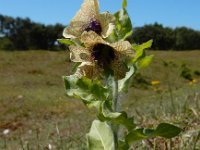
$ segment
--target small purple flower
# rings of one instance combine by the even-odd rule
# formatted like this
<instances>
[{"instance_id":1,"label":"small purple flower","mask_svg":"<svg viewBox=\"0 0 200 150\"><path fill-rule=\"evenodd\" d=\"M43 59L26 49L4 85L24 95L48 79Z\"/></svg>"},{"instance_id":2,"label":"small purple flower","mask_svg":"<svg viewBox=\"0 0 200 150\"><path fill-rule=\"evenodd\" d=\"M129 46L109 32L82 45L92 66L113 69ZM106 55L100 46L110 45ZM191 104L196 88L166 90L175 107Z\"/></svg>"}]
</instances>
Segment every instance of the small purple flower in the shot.
<instances>
[{"instance_id":1,"label":"small purple flower","mask_svg":"<svg viewBox=\"0 0 200 150\"><path fill-rule=\"evenodd\" d=\"M85 29L85 31L93 31L100 35L102 31L102 29L101 25L98 21L94 20L92 20L92 22L91 20L89 24Z\"/></svg>"}]
</instances>

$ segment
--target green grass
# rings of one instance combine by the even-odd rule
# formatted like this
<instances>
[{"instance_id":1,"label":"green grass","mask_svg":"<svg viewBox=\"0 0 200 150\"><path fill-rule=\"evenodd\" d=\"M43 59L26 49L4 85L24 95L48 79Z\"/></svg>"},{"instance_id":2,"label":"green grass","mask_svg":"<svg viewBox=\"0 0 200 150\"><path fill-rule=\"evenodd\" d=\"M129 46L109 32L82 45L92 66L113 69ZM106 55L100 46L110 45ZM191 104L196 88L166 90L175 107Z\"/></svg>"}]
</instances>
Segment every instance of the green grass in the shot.
<instances>
[{"instance_id":1,"label":"green grass","mask_svg":"<svg viewBox=\"0 0 200 150\"><path fill-rule=\"evenodd\" d=\"M84 149L85 145L85 140L84 135L88 132L91 122L95 116L93 111L89 110L79 101L67 98L64 92L64 86L62 78L63 75L68 75L71 73L70 69L69 52L28 51L30 52L8 52L0 51L0 149L5 149L9 150L16 149L43 149L50 144L56 149ZM164 147L173 147L173 149L192 149L196 143L196 148L200 148L200 143L195 141L200 130L200 121L199 117L200 113L200 78L196 72L200 71L200 51L177 52L169 51L149 51L155 55L155 59L149 67L141 70L141 75L132 83L134 83L128 94L122 96L122 109L126 110L131 115L135 115L135 121L139 126L154 127L161 122L166 122L176 124L184 129L183 133L178 137L171 141L160 138L147 140L145 143L136 143L133 149L151 149L153 144L156 149L164 149ZM184 63L189 69L189 75L198 82L194 83L180 76L183 68ZM157 80L161 83L153 86L149 83L153 80ZM9 134L3 136L3 132L7 129L11 130Z\"/></svg>"}]
</instances>

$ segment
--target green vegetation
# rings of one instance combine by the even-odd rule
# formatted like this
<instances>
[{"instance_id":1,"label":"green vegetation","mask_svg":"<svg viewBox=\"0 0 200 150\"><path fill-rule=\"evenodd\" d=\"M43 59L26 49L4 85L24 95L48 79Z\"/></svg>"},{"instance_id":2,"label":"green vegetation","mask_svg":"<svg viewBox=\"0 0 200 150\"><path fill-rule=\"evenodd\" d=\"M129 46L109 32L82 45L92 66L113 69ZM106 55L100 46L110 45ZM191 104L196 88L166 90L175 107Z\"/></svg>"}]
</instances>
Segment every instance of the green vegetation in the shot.
<instances>
[{"instance_id":1,"label":"green vegetation","mask_svg":"<svg viewBox=\"0 0 200 150\"><path fill-rule=\"evenodd\" d=\"M5 149L9 150L16 149L48 149L51 145L55 149L85 149L84 136L86 132L88 132L91 121L95 118L93 111L89 110L83 105L79 101L67 98L64 93L64 84L62 78L63 75L69 75L71 72L68 52L31 51L27 52L10 52L0 51L0 149ZM122 108L126 110L129 115L138 116L134 118L136 123L145 127L153 128L161 122L166 122L174 124L180 127L184 130L180 136L175 138L170 141L162 138L155 138L134 144L134 149L163 149L171 147L174 149L200 149L199 133L200 129L200 121L199 117L200 113L200 78L199 73L200 69L200 51L175 52L171 51L149 51L148 54L154 54L155 59L149 68L140 71L140 75L133 82L133 86L128 95L123 95L123 102ZM182 75L183 71L190 75L191 79L186 78ZM6 129L9 129L9 133L5 135ZM83 117L82 113L86 114Z\"/></svg>"},{"instance_id":2,"label":"green vegetation","mask_svg":"<svg viewBox=\"0 0 200 150\"><path fill-rule=\"evenodd\" d=\"M62 45L58 45L55 40L62 37L62 33L64 26L60 24L50 25L46 25L39 23L34 22L27 18L24 19L19 17L15 18L9 17L10 16L5 16L0 14L0 49L7 50L29 50L33 49L37 50L41 49L50 50L60 50L64 48L64 46Z\"/></svg>"},{"instance_id":3,"label":"green vegetation","mask_svg":"<svg viewBox=\"0 0 200 150\"><path fill-rule=\"evenodd\" d=\"M29 50L33 49L37 50L41 49L50 50L59 50L64 49L64 45L59 45L56 43L56 39L62 38L62 32L65 26L61 24L50 25L46 25L39 23L34 22L27 18L18 18L20 17L15 18L7 16L0 14L0 49L9 50ZM200 49L200 32L189 28L184 27L180 27L173 29L168 27L164 27L160 24L156 23L154 24L146 25L142 27L134 27L133 35L128 39L137 43L142 43L147 41L150 39L154 39L153 46L152 44L152 49L157 50L167 50L171 49L176 50L189 50Z\"/></svg>"},{"instance_id":4,"label":"green vegetation","mask_svg":"<svg viewBox=\"0 0 200 150\"><path fill-rule=\"evenodd\" d=\"M200 49L200 32L189 28L183 27L178 27L174 29L167 27L163 27L163 25L156 23L154 24L146 25L142 27L139 27L134 29L134 33L131 38L137 43L141 43L146 41L149 39L153 39L154 41L152 47L153 50L189 50Z\"/></svg>"},{"instance_id":5,"label":"green vegetation","mask_svg":"<svg viewBox=\"0 0 200 150\"><path fill-rule=\"evenodd\" d=\"M64 31L62 35L66 38L58 41L68 45L70 50L70 61L82 63L75 69L75 73L64 77L66 93L69 97L79 99L90 109L95 108L97 112L96 114L97 118L92 123L89 133L86 134L88 150L129 150L136 141L138 142L152 138L161 137L169 139L179 135L182 129L174 125L166 123L161 123L155 128L148 129L135 125L133 116L129 117L125 110L121 108L122 97L118 97L121 93L127 93L130 87L130 84L138 69L146 67L152 62L153 55L146 55L145 49L148 49L152 46L153 40L150 40L140 45L133 42L126 41L126 38L132 35L133 31L132 24L126 9L127 5L127 1L123 0L122 4L122 8L113 15L108 13L104 14L99 14L98 0L90 1L85 0L83 3L81 8ZM110 34L103 35L111 30L108 28L112 23L115 27ZM90 20L82 18L82 15L90 16ZM84 29L82 24L78 25L78 22L83 22L85 27ZM119 136L119 131L125 133L120 135ZM94 8L95 14L91 13ZM73 26L77 23L77 27ZM86 58L82 57L86 54Z\"/></svg>"}]
</instances>

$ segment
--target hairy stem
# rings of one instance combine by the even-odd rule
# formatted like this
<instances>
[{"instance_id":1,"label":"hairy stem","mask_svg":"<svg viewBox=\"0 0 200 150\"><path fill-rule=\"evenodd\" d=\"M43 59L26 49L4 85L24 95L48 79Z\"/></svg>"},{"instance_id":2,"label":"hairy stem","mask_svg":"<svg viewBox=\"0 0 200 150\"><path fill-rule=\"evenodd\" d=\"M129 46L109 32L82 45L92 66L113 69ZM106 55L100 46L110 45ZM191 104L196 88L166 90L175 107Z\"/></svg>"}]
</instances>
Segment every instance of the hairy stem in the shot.
<instances>
[{"instance_id":1,"label":"hairy stem","mask_svg":"<svg viewBox=\"0 0 200 150\"><path fill-rule=\"evenodd\" d=\"M118 81L114 80L113 83L113 111L115 112L119 111L118 97L119 96L118 93Z\"/></svg>"},{"instance_id":2,"label":"hairy stem","mask_svg":"<svg viewBox=\"0 0 200 150\"><path fill-rule=\"evenodd\" d=\"M118 82L119 81L115 80L113 82L113 102L112 103L113 111L116 112L119 110L118 97ZM112 125L112 128L114 136L115 145L115 149L117 149L118 145L118 131L119 127L116 125Z\"/></svg>"}]
</instances>

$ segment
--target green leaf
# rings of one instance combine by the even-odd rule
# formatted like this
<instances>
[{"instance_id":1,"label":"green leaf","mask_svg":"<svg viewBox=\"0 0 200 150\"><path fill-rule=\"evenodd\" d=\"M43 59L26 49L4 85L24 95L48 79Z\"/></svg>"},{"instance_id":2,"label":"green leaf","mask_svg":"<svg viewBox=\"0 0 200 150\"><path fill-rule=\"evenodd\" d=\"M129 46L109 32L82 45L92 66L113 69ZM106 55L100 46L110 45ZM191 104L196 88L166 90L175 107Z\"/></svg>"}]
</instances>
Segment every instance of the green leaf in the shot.
<instances>
[{"instance_id":1,"label":"green leaf","mask_svg":"<svg viewBox=\"0 0 200 150\"><path fill-rule=\"evenodd\" d=\"M122 8L124 8L124 10L127 6L127 0L123 0L122 4Z\"/></svg>"},{"instance_id":2,"label":"green leaf","mask_svg":"<svg viewBox=\"0 0 200 150\"><path fill-rule=\"evenodd\" d=\"M136 71L134 67L132 66L130 66L130 68L128 72L127 72L125 77L122 79L118 81L118 92L123 92L121 91L127 92L128 90L128 89L130 82L131 78Z\"/></svg>"},{"instance_id":3,"label":"green leaf","mask_svg":"<svg viewBox=\"0 0 200 150\"><path fill-rule=\"evenodd\" d=\"M146 129L140 128L142 129L137 129L132 131L126 136L126 140L129 144L130 145L134 142L142 140L153 137L151 135L152 132L153 134L154 130Z\"/></svg>"},{"instance_id":4,"label":"green leaf","mask_svg":"<svg viewBox=\"0 0 200 150\"><path fill-rule=\"evenodd\" d=\"M138 66L140 68L144 68L148 66L152 61L154 57L154 55L148 55L150 56L146 56L139 61Z\"/></svg>"},{"instance_id":5,"label":"green leaf","mask_svg":"<svg viewBox=\"0 0 200 150\"><path fill-rule=\"evenodd\" d=\"M79 39L57 39L58 42L62 44L69 45L82 46L84 46Z\"/></svg>"},{"instance_id":6,"label":"green leaf","mask_svg":"<svg viewBox=\"0 0 200 150\"><path fill-rule=\"evenodd\" d=\"M128 37L132 35L133 32L131 20L125 8L122 8L122 9L114 14L116 20L115 25L116 25L115 28L111 34L106 40L108 40L110 42L116 42L120 40L124 40ZM123 3L123 7L127 6L126 5L126 0L124 0Z\"/></svg>"},{"instance_id":7,"label":"green leaf","mask_svg":"<svg viewBox=\"0 0 200 150\"><path fill-rule=\"evenodd\" d=\"M133 30L131 20L129 17L128 13L127 13L126 9L123 9L121 10L115 14L115 15L117 22L117 30L118 40L125 40L128 36L132 35Z\"/></svg>"},{"instance_id":8,"label":"green leaf","mask_svg":"<svg viewBox=\"0 0 200 150\"><path fill-rule=\"evenodd\" d=\"M143 59L141 58L145 57L145 51L144 50L151 47L153 42L153 40L150 40L140 45L134 44L133 43L132 47L135 51L136 52L134 57L130 64L133 64L134 63L140 59Z\"/></svg>"},{"instance_id":9,"label":"green leaf","mask_svg":"<svg viewBox=\"0 0 200 150\"><path fill-rule=\"evenodd\" d=\"M71 97L78 98L82 99L85 104L92 106L99 106L99 101L105 101L108 97L109 92L107 88L102 86L100 82L101 81L93 80L89 79L85 77L79 78L73 75L69 76L67 76L63 77L65 82L66 94Z\"/></svg>"},{"instance_id":10,"label":"green leaf","mask_svg":"<svg viewBox=\"0 0 200 150\"><path fill-rule=\"evenodd\" d=\"M126 141L130 144L132 144L134 142L150 138L155 138L153 137L160 136L166 138L172 138L178 135L182 130L181 128L180 130L180 128L170 124L164 123L160 123L162 124L159 124L157 128L155 130L151 129L145 129L143 128L134 130L129 133L126 137Z\"/></svg>"},{"instance_id":11,"label":"green leaf","mask_svg":"<svg viewBox=\"0 0 200 150\"><path fill-rule=\"evenodd\" d=\"M72 72L74 72L75 73L77 69L81 64L81 62L75 62L72 67Z\"/></svg>"},{"instance_id":12,"label":"green leaf","mask_svg":"<svg viewBox=\"0 0 200 150\"><path fill-rule=\"evenodd\" d=\"M118 148L117 150L129 150L129 146L128 143L127 143L124 141L121 140L117 143L119 143Z\"/></svg>"},{"instance_id":13,"label":"green leaf","mask_svg":"<svg viewBox=\"0 0 200 150\"><path fill-rule=\"evenodd\" d=\"M69 45L76 45L72 40L68 39L58 39L57 41L62 44Z\"/></svg>"},{"instance_id":14,"label":"green leaf","mask_svg":"<svg viewBox=\"0 0 200 150\"><path fill-rule=\"evenodd\" d=\"M102 106L100 110L99 119L102 121L110 121L115 124L120 125L122 125L126 127L129 131L135 128L135 125L133 121L133 118L128 118L127 114L125 113L127 112L112 112L110 106L108 106L108 103L104 102L103 101Z\"/></svg>"},{"instance_id":15,"label":"green leaf","mask_svg":"<svg viewBox=\"0 0 200 150\"><path fill-rule=\"evenodd\" d=\"M138 51L146 49L151 47L153 43L153 40L150 40L146 42L141 44L142 45L134 44L132 45L134 50Z\"/></svg>"},{"instance_id":16,"label":"green leaf","mask_svg":"<svg viewBox=\"0 0 200 150\"><path fill-rule=\"evenodd\" d=\"M164 123L160 123L162 124L159 124L154 133L155 136L159 136L167 138L172 138L178 135L182 130L181 128L180 130L180 128L170 124Z\"/></svg>"},{"instance_id":17,"label":"green leaf","mask_svg":"<svg viewBox=\"0 0 200 150\"><path fill-rule=\"evenodd\" d=\"M112 130L109 125L105 122L101 122L98 120L94 120L91 127L90 132L86 135L87 139L88 149L91 150L115 150L114 138Z\"/></svg>"}]
</instances>

